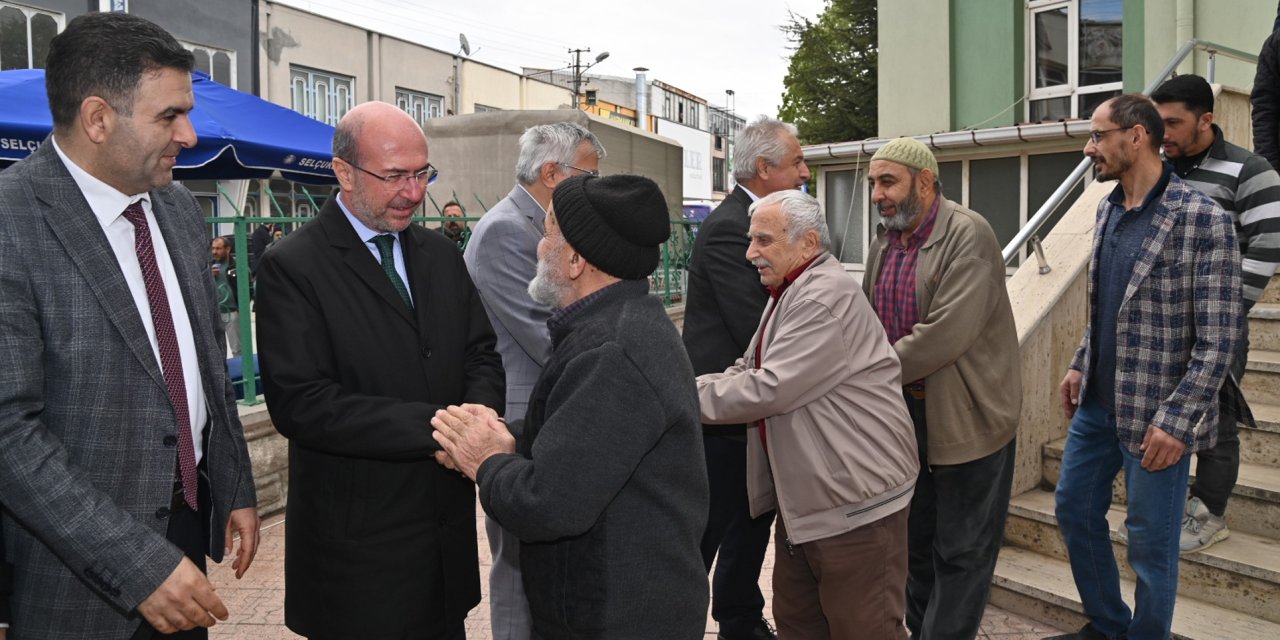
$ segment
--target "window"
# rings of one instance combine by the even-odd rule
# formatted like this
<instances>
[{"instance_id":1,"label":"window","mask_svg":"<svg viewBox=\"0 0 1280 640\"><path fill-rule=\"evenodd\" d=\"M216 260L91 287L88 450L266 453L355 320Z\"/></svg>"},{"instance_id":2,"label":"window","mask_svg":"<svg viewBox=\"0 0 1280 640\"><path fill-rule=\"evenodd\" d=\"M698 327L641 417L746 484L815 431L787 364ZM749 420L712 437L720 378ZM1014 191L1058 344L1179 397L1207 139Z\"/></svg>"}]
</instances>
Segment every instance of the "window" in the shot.
<instances>
[{"instance_id":1,"label":"window","mask_svg":"<svg viewBox=\"0 0 1280 640\"><path fill-rule=\"evenodd\" d=\"M0 2L0 70L44 68L51 39L61 31L65 25L65 17L61 14Z\"/></svg>"},{"instance_id":2,"label":"window","mask_svg":"<svg viewBox=\"0 0 1280 640\"><path fill-rule=\"evenodd\" d=\"M441 117L443 113L443 97L414 91L397 87L396 92L396 105L411 116L420 125L425 125L427 119Z\"/></svg>"},{"instance_id":3,"label":"window","mask_svg":"<svg viewBox=\"0 0 1280 640\"><path fill-rule=\"evenodd\" d=\"M354 106L354 78L291 65L292 109L320 121L335 126L344 114Z\"/></svg>"},{"instance_id":4,"label":"window","mask_svg":"<svg viewBox=\"0 0 1280 640\"><path fill-rule=\"evenodd\" d=\"M727 192L727 161L723 158L713 157L713 170L712 174L713 184L713 191L720 192Z\"/></svg>"},{"instance_id":5,"label":"window","mask_svg":"<svg viewBox=\"0 0 1280 640\"><path fill-rule=\"evenodd\" d=\"M1028 53L1030 98L1028 102L1028 120L1034 122L1074 118L1089 118L1094 108L1106 100L1122 93L1122 22L1123 0L1032 0L1028 4Z\"/></svg>"},{"instance_id":6,"label":"window","mask_svg":"<svg viewBox=\"0 0 1280 640\"><path fill-rule=\"evenodd\" d=\"M867 215L866 203L868 198L865 168L860 167L853 169L837 169L825 173L825 203L826 219L832 244L832 252L841 262L859 264L864 262Z\"/></svg>"},{"instance_id":7,"label":"window","mask_svg":"<svg viewBox=\"0 0 1280 640\"><path fill-rule=\"evenodd\" d=\"M235 52L228 50L190 43L182 42L182 46L193 53L195 60L194 69L208 74L213 81L234 89L236 85L236 75Z\"/></svg>"},{"instance_id":8,"label":"window","mask_svg":"<svg viewBox=\"0 0 1280 640\"><path fill-rule=\"evenodd\" d=\"M669 92L665 92L663 106L663 117L671 121L695 128L699 128L700 104L694 100Z\"/></svg>"},{"instance_id":9,"label":"window","mask_svg":"<svg viewBox=\"0 0 1280 640\"><path fill-rule=\"evenodd\" d=\"M1002 155L983 154L979 156L944 160L938 164L944 196L975 211L990 223L1002 248L1048 199L1050 195L1080 162L1081 156L1077 148L1059 149L1048 153L1007 152ZM879 220L876 206L871 202L866 180L865 159L854 165L833 165L820 168L819 188L832 242L832 253L844 263L865 266L865 251L875 233ZM1082 192L1083 187L1077 184L1039 234L1042 239Z\"/></svg>"}]
</instances>

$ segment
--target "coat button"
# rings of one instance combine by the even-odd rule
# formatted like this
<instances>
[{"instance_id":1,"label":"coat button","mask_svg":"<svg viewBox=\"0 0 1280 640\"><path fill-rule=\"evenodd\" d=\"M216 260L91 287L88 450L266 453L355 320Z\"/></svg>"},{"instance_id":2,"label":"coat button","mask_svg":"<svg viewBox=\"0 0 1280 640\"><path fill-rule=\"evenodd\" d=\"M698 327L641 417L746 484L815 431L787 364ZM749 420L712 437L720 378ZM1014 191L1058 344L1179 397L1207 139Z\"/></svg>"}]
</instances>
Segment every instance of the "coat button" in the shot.
<instances>
[{"instance_id":1,"label":"coat button","mask_svg":"<svg viewBox=\"0 0 1280 640\"><path fill-rule=\"evenodd\" d=\"M429 347L424 346L421 350L422 357L425 359L429 359L433 353Z\"/></svg>"},{"instance_id":2,"label":"coat button","mask_svg":"<svg viewBox=\"0 0 1280 640\"><path fill-rule=\"evenodd\" d=\"M177 437L171 434L164 436L162 441L164 445L168 447L172 447L176 446L177 442Z\"/></svg>"},{"instance_id":3,"label":"coat button","mask_svg":"<svg viewBox=\"0 0 1280 640\"><path fill-rule=\"evenodd\" d=\"M170 511L168 507L160 507L155 511L155 515L156 519L161 520L165 519L170 515Z\"/></svg>"}]
</instances>

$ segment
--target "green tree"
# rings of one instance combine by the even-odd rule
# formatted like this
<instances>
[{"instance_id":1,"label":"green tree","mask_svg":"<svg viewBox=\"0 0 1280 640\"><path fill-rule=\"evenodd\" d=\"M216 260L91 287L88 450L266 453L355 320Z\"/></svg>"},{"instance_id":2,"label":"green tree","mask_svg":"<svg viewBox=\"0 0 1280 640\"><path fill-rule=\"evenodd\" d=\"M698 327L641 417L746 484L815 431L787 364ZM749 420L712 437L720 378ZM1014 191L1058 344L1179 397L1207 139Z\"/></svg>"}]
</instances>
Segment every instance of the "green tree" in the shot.
<instances>
[{"instance_id":1,"label":"green tree","mask_svg":"<svg viewBox=\"0 0 1280 640\"><path fill-rule=\"evenodd\" d=\"M812 144L857 140L875 135L877 122L877 0L827 0L826 7L815 23L791 12L789 23L781 27L793 45L779 117L798 126L801 143Z\"/></svg>"}]
</instances>

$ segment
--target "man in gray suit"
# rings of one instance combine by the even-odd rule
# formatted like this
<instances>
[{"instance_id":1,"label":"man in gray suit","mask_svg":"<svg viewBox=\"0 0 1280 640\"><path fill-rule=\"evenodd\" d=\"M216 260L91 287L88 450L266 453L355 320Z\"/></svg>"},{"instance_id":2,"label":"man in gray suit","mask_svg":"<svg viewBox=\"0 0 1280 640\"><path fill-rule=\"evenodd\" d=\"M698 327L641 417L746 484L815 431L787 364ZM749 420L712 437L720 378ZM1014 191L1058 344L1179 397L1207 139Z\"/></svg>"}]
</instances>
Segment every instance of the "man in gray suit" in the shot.
<instances>
[{"instance_id":1,"label":"man in gray suit","mask_svg":"<svg viewBox=\"0 0 1280 640\"><path fill-rule=\"evenodd\" d=\"M564 122L532 126L521 135L516 169L517 186L478 221L463 255L497 337L497 345L507 377L505 419L511 422L524 418L529 397L551 349L547 323L552 309L534 301L526 291L536 272L537 246L544 233L544 218L555 187L566 178L581 174L598 175L598 164L607 152L592 133L578 124ZM486 527L493 561L490 577L490 618L494 640L527 640L531 634L531 620L520 574L519 541L486 515Z\"/></svg>"},{"instance_id":2,"label":"man in gray suit","mask_svg":"<svg viewBox=\"0 0 1280 640\"><path fill-rule=\"evenodd\" d=\"M188 115L193 106L192 55L155 24L124 13L95 13L76 18L51 42L45 74L55 131L34 154L0 175L0 383L0 496L5 554L14 571L11 639L146 638L185 629L184 637L200 637L228 612L202 571L206 555L220 562L238 532L241 542L233 564L240 577L254 558L259 526L250 461L226 371L223 339L208 262L209 236L200 208L186 188L171 184L177 154L196 140Z\"/></svg>"}]
</instances>

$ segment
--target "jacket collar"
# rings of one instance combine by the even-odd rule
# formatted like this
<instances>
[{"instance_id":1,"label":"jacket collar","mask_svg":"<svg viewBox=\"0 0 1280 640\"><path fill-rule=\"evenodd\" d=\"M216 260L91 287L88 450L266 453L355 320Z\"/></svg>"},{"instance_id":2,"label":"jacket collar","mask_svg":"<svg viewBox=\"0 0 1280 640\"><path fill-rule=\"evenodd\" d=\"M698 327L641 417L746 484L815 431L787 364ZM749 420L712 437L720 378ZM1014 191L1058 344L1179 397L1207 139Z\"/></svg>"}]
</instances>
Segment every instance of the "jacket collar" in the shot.
<instances>
[{"instance_id":1,"label":"jacket collar","mask_svg":"<svg viewBox=\"0 0 1280 640\"><path fill-rule=\"evenodd\" d=\"M406 321L416 324L415 314L404 303L364 242L360 238L339 205L336 192L323 206L314 221L320 226L331 246L339 250L346 266ZM406 271L411 281L406 285L413 289L414 310L421 310L427 301L421 296L420 278L415 277L411 256L417 253L413 251L423 240L413 231L417 225L412 225L398 235L401 241Z\"/></svg>"},{"instance_id":2,"label":"jacket collar","mask_svg":"<svg viewBox=\"0 0 1280 640\"><path fill-rule=\"evenodd\" d=\"M21 164L30 178L32 191L39 204L44 206L44 219L92 291L102 310L135 357L158 385L164 387L165 383L131 292L110 244L84 196L51 144L51 138L46 138L45 142ZM168 189L148 193L160 232L164 235L179 282L195 282L197 275L190 273L191 256L186 255L183 242L177 242L177 222L173 218L179 208ZM191 323L197 327L202 320L195 312L190 297L194 292L183 291ZM196 331L198 344L200 331Z\"/></svg>"}]
</instances>

